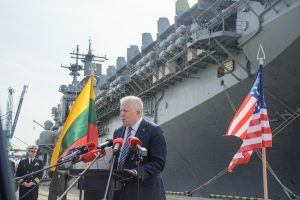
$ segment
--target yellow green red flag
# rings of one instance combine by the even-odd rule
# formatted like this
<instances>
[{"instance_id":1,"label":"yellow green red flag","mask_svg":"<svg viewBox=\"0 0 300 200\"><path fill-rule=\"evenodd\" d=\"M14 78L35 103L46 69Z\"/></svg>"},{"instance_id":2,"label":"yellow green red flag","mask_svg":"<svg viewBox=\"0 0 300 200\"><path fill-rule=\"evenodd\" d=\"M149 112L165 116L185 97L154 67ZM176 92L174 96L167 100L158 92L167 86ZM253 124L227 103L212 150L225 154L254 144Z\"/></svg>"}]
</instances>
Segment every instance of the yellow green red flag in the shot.
<instances>
[{"instance_id":1,"label":"yellow green red flag","mask_svg":"<svg viewBox=\"0 0 300 200\"><path fill-rule=\"evenodd\" d=\"M94 78L93 76L90 76L86 84L77 98L68 116L54 148L50 164L52 165L56 164L59 158L66 155L70 149L83 145L90 142L94 142L97 146L98 142L98 133L96 123L96 117L95 98L93 86ZM55 167L50 169L54 172Z\"/></svg>"}]
</instances>

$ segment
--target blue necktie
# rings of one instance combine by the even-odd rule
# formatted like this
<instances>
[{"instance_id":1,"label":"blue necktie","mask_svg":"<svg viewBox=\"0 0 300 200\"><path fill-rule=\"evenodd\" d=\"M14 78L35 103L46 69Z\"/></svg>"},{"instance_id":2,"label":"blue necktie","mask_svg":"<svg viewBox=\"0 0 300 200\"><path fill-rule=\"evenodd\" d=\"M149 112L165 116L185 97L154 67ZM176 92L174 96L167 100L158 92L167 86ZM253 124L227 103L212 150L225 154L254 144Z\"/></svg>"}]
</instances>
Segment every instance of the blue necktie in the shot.
<instances>
[{"instance_id":1,"label":"blue necktie","mask_svg":"<svg viewBox=\"0 0 300 200\"><path fill-rule=\"evenodd\" d=\"M117 169L123 169L123 164L124 164L126 159L129 152L129 144L127 140L129 136L130 137L131 136L131 132L132 128L130 127L129 126L127 136L125 140L124 139L124 144L123 149L120 156L118 164Z\"/></svg>"}]
</instances>

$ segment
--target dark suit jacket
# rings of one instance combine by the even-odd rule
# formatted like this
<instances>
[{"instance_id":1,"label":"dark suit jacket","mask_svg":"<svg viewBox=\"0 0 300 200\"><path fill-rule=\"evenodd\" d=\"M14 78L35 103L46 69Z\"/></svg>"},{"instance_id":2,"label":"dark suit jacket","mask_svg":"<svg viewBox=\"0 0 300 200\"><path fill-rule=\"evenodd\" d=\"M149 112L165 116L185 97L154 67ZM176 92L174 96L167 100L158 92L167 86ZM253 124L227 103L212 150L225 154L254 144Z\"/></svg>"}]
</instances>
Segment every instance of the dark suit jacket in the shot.
<instances>
[{"instance_id":1,"label":"dark suit jacket","mask_svg":"<svg viewBox=\"0 0 300 200\"><path fill-rule=\"evenodd\" d=\"M166 143L164 135L162 130L159 126L152 124L148 122L143 119L135 135L135 137L139 138L142 142L142 147L145 147L148 151L147 157L144 157L142 162L140 164L138 171L140 186L140 200L162 200L166 199L165 194L161 173L164 170L166 158ZM120 194L116 193L114 199L131 200L137 199L137 178L134 180L126 183L124 189ZM135 161L131 159L135 153L130 149L128 156L123 166L124 169L137 169ZM126 129L124 126L117 129L114 133L114 138L123 138ZM117 156L114 165L114 169L117 169L118 155Z\"/></svg>"},{"instance_id":2,"label":"dark suit jacket","mask_svg":"<svg viewBox=\"0 0 300 200\"><path fill-rule=\"evenodd\" d=\"M16 174L17 178L18 177L28 174L41 169L43 168L43 164L42 161L37 158L34 158L33 162L30 165L28 158L26 159L24 159L19 162ZM25 178L18 181L19 184L21 184L24 182L34 182L37 184L39 183L43 175L43 172L41 172Z\"/></svg>"},{"instance_id":3,"label":"dark suit jacket","mask_svg":"<svg viewBox=\"0 0 300 200\"><path fill-rule=\"evenodd\" d=\"M41 172L31 176L21 179L17 182L20 184L19 191L19 198L23 197L21 198L24 200L36 200L38 199L38 195L39 183L43 175L43 172ZM28 158L26 159L24 159L19 162L16 174L17 177L23 176L25 175L41 169L43 168L43 164L42 161L37 158L34 158L33 162L30 164ZM27 182L27 183L31 182L35 182L37 184L36 186L34 185L30 187L21 186L21 185L23 182ZM27 192L31 191L30 192L30 193ZM26 197L25 195L26 193Z\"/></svg>"}]
</instances>

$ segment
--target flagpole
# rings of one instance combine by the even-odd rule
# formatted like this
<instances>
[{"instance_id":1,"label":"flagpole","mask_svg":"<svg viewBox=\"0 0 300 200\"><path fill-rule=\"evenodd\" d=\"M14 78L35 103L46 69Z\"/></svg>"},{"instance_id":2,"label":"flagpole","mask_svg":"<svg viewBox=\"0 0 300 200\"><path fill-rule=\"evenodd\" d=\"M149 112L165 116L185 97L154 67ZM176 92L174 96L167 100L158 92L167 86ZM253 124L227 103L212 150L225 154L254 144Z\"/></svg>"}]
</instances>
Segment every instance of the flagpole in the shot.
<instances>
[{"instance_id":1,"label":"flagpole","mask_svg":"<svg viewBox=\"0 0 300 200\"><path fill-rule=\"evenodd\" d=\"M264 146L262 149L262 162L263 178L263 184L264 196L264 200L268 200L268 193L267 178L266 160L266 149Z\"/></svg>"},{"instance_id":2,"label":"flagpole","mask_svg":"<svg viewBox=\"0 0 300 200\"><path fill-rule=\"evenodd\" d=\"M266 148L264 147L262 147L262 163L263 179L263 186L264 196L264 200L268 200L268 192L267 177L267 173L266 156ZM259 65L263 65L263 61L265 58L265 54L262 46L260 43L257 55L257 59L259 63Z\"/></svg>"}]
</instances>

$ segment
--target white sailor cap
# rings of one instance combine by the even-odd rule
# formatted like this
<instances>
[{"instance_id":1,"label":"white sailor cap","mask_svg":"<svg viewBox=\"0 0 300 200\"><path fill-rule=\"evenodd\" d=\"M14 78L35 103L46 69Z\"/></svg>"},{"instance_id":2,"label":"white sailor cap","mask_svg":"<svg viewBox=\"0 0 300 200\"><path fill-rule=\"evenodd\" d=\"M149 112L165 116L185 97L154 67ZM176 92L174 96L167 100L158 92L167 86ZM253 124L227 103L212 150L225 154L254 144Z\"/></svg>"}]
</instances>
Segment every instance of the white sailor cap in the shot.
<instances>
[{"instance_id":1,"label":"white sailor cap","mask_svg":"<svg viewBox=\"0 0 300 200\"><path fill-rule=\"evenodd\" d=\"M38 146L36 145L30 145L27 147L27 151L32 150L36 150L37 151L38 150Z\"/></svg>"}]
</instances>

